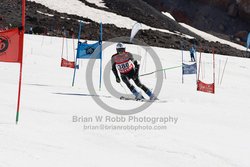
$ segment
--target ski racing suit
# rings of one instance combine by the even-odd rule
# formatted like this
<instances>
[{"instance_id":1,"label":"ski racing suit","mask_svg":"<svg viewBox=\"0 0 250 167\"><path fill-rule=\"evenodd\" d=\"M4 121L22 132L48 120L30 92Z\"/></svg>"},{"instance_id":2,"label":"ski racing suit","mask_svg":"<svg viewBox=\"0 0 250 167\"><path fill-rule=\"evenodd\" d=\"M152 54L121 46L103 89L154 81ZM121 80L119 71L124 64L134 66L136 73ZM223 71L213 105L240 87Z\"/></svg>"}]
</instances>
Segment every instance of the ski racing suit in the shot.
<instances>
[{"instance_id":1,"label":"ski racing suit","mask_svg":"<svg viewBox=\"0 0 250 167\"><path fill-rule=\"evenodd\" d=\"M111 60L112 66L112 70L116 78L116 80L119 84L120 83L120 79L117 70L118 70L120 74L122 80L130 90L135 96L137 98L143 97L142 96L135 88L130 82L129 80L132 79L136 85L140 88L150 97L154 96L152 92L144 85L140 82L138 72L139 74L139 69L140 65L138 64L137 60L134 60L133 56L131 53L127 52L123 52L121 53L117 53L112 56Z\"/></svg>"}]
</instances>

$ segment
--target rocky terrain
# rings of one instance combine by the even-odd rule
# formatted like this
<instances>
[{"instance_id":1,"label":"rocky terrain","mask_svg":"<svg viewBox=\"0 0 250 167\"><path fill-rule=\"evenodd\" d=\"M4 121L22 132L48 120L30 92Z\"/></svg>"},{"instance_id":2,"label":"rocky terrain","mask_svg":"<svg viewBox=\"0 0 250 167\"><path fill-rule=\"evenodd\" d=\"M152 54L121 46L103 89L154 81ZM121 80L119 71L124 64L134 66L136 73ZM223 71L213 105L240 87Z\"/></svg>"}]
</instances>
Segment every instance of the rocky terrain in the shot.
<instances>
[{"instance_id":1,"label":"rocky terrain","mask_svg":"<svg viewBox=\"0 0 250 167\"><path fill-rule=\"evenodd\" d=\"M174 18L179 22L186 23L201 30L208 32L243 45L245 44L247 35L250 30L250 0L188 0L190 1L184 0L143 0L154 7L159 11L167 12L171 13Z\"/></svg>"},{"instance_id":2,"label":"rocky terrain","mask_svg":"<svg viewBox=\"0 0 250 167\"><path fill-rule=\"evenodd\" d=\"M177 35L172 35L158 31L148 30L139 31L139 32L136 38L141 40L150 45L168 48L180 49L182 44L183 48L187 50L194 44L199 47L202 46L205 52L212 52L212 48L215 48L216 53L221 54L244 57L247 55L244 52L223 44L213 42L209 42L194 34L162 14L157 10L148 4L141 0L118 0L120 1L104 0L108 8L110 9L98 7L96 5L89 3L84 0L80 0L85 4L95 8L111 11L120 15L126 16L153 27L164 28L174 32L175 30L195 37L194 40L183 38ZM62 36L65 29L67 33L67 37L71 37L73 34L77 34L79 25L78 19L89 23L84 26L84 31L82 34L82 38L89 40L94 40L98 39L99 25L91 20L86 18L59 12L50 9L40 4L33 2L27 1L26 18L26 32L28 32L30 27L33 27L33 32L36 34L42 34L49 35ZM0 28L20 26L21 22L21 3L14 0L1 0L0 11ZM130 36L130 30L123 28L119 28L111 24L103 24L103 39L108 40L115 37L126 36Z\"/></svg>"}]
</instances>

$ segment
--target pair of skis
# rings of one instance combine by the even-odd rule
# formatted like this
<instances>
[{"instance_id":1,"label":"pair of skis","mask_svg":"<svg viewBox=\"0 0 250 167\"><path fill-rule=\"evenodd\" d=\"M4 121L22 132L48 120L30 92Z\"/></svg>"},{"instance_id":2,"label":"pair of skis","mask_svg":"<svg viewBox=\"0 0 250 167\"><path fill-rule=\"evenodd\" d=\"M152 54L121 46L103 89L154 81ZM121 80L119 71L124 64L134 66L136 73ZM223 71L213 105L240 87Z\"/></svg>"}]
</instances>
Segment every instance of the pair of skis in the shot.
<instances>
[{"instance_id":1,"label":"pair of skis","mask_svg":"<svg viewBox=\"0 0 250 167\"><path fill-rule=\"evenodd\" d=\"M128 100L132 101L145 102L150 102L154 103L152 102L161 103L165 103L168 101L164 100L158 100L160 99L156 100L142 99L136 99L132 97L128 97L122 96L121 95L120 100Z\"/></svg>"}]
</instances>

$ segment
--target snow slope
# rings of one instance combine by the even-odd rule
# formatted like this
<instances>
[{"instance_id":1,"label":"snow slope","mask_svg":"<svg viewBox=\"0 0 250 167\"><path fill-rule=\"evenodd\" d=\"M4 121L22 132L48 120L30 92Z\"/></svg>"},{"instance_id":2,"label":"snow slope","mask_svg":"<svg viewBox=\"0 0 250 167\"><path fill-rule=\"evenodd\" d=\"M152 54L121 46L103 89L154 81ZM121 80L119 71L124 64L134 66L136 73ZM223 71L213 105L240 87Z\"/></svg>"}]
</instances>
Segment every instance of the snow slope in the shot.
<instances>
[{"instance_id":1,"label":"snow slope","mask_svg":"<svg viewBox=\"0 0 250 167\"><path fill-rule=\"evenodd\" d=\"M226 44L237 49L245 51L247 49L243 46L238 44L222 39L221 39L217 37L202 31L188 25L184 23L180 23L182 26L197 34L202 37L202 38L206 40L211 41L217 42L217 41L223 44Z\"/></svg>"},{"instance_id":2,"label":"snow slope","mask_svg":"<svg viewBox=\"0 0 250 167\"><path fill-rule=\"evenodd\" d=\"M179 23L179 24L188 29L192 32L198 35L202 38L208 41L210 41L217 42L217 41L223 44L226 44L237 49L245 51L247 49L243 46L238 44L222 39L221 39L217 37L202 31L190 26L191 25L188 25L184 23ZM161 12L168 17L173 20L175 20L173 16L170 13L166 12Z\"/></svg>"},{"instance_id":3,"label":"snow slope","mask_svg":"<svg viewBox=\"0 0 250 167\"><path fill-rule=\"evenodd\" d=\"M161 13L172 19L172 20L176 20L175 19L170 13L166 12L163 12Z\"/></svg>"},{"instance_id":4,"label":"snow slope","mask_svg":"<svg viewBox=\"0 0 250 167\"><path fill-rule=\"evenodd\" d=\"M97 5L97 6L107 8L105 5L106 4L102 1L104 0L87 0L87 2Z\"/></svg>"},{"instance_id":5,"label":"snow slope","mask_svg":"<svg viewBox=\"0 0 250 167\"><path fill-rule=\"evenodd\" d=\"M73 122L73 116L93 117L98 116L118 116L105 111L94 102L86 87L85 73L87 60L80 61L80 69L77 73L76 87L71 87L73 70L60 67L62 38L25 35L25 44L22 97L20 115L20 121L18 125L14 123L17 93L18 73L19 66L16 64L0 63L0 71L2 75L0 81L0 167L8 167L25 166L48 167L57 166L64 167L73 166L78 167L83 166L90 167L94 166L125 167L131 166L142 167L150 167L154 166L161 167L180 167L184 165L190 167L248 167L250 163L249 157L250 151L249 119L250 115L249 111L250 105L248 100L250 92L249 86L250 78L249 68L250 60L246 59L216 55L216 95L196 91L195 76L185 76L185 83L181 85L181 68L166 71L166 76L159 98L167 100L167 103L155 103L143 112L133 115L137 117L146 117L150 118L159 117L175 117L179 119L176 123L166 122L167 129L157 130L84 130L84 125L135 125L148 126L157 125L162 126L162 123L151 124L147 122L116 122ZM181 64L181 52L177 50L158 48L153 48L160 57L163 67L173 67ZM152 72L155 68L149 56L142 47L127 45L127 50L131 52L142 56L140 73ZM141 104L140 102L124 101L111 97L104 85L101 92L97 91L103 101L115 107L126 108L132 108ZM203 61L202 65L203 69L202 76L204 81L211 82L211 54L202 54ZM115 43L104 50L104 68L115 50ZM228 62L222 84L218 86L219 65L221 61L221 71L227 57ZM153 87L155 80L154 74L140 78L148 87ZM120 92L125 91L115 80L111 73L110 78L113 86ZM68 40L68 57L73 56L72 41ZM98 88L98 61L94 67L96 84ZM189 52L184 52L184 60L189 63Z\"/></svg>"},{"instance_id":6,"label":"snow slope","mask_svg":"<svg viewBox=\"0 0 250 167\"><path fill-rule=\"evenodd\" d=\"M102 22L105 24L113 24L117 26L118 27L130 29L132 28L132 26L137 22L129 18L114 13L108 12L98 9L93 8L86 5L78 0L66 0L62 1L52 0L28 0L30 1L34 1L34 2L42 4L51 9L58 11L58 12L72 14L88 18L96 22ZM197 34L206 40L215 42L217 41L223 44L226 44L231 46L232 47L242 50L246 50L246 48L242 46L232 42L225 40L219 38L209 34L196 29L186 24L182 23L179 24ZM159 29L143 24L142 25L142 29L147 29L158 30L166 33L178 35L188 38L194 38L190 36L185 34L178 33L178 32L174 33L169 31L170 30L163 29ZM90 0L87 2L94 3L98 6L102 7L106 7L101 0L97 0L91 1ZM165 12L163 14L172 19L174 18L169 14L170 13Z\"/></svg>"}]
</instances>

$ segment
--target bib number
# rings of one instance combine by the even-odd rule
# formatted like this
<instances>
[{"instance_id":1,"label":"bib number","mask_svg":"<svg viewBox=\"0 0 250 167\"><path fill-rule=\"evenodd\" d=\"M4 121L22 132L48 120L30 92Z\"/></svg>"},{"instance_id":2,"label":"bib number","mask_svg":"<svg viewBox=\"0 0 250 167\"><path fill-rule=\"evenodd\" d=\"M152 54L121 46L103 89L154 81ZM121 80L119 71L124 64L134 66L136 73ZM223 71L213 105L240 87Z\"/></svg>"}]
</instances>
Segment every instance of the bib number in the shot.
<instances>
[{"instance_id":1,"label":"bib number","mask_svg":"<svg viewBox=\"0 0 250 167\"><path fill-rule=\"evenodd\" d=\"M124 63L118 64L116 64L116 66L120 73L127 73L133 69L133 64L131 60L129 60L129 61Z\"/></svg>"}]
</instances>

